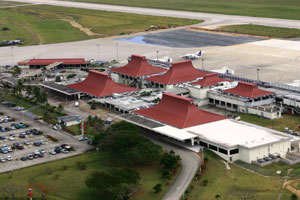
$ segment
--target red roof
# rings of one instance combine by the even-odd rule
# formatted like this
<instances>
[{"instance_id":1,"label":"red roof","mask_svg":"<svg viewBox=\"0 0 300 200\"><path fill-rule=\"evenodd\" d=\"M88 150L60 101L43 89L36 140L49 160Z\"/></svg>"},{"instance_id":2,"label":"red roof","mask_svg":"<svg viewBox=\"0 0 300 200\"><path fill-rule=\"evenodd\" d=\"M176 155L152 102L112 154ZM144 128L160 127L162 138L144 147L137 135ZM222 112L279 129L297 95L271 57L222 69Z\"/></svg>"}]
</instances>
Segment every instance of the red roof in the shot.
<instances>
[{"instance_id":1,"label":"red roof","mask_svg":"<svg viewBox=\"0 0 300 200\"><path fill-rule=\"evenodd\" d=\"M168 93L164 93L161 101L156 106L146 109L139 110L134 112L138 114L176 127L181 128L185 128L189 127L221 120L226 119L226 117L198 109L192 102L192 99L183 97Z\"/></svg>"},{"instance_id":2,"label":"red roof","mask_svg":"<svg viewBox=\"0 0 300 200\"><path fill-rule=\"evenodd\" d=\"M218 74L214 73L212 74L208 74L202 79L196 82L191 83L191 84L196 85L200 85L202 87L207 87L211 86L216 85L220 82L229 81L231 82L231 80L220 78Z\"/></svg>"},{"instance_id":3,"label":"red roof","mask_svg":"<svg viewBox=\"0 0 300 200\"><path fill-rule=\"evenodd\" d=\"M66 86L83 92L95 96L100 97L109 96L113 94L114 93L124 93L134 91L138 89L127 86L116 83L110 78L109 74L101 72L94 70L90 70L87 78L83 81L78 83L68 85Z\"/></svg>"},{"instance_id":4,"label":"red roof","mask_svg":"<svg viewBox=\"0 0 300 200\"><path fill-rule=\"evenodd\" d=\"M259 87L255 84L244 82L239 82L237 86L234 88L222 91L224 92L237 95L246 97L250 98L254 98L268 95L275 94L272 92L267 91L257 88Z\"/></svg>"},{"instance_id":5,"label":"red roof","mask_svg":"<svg viewBox=\"0 0 300 200\"><path fill-rule=\"evenodd\" d=\"M172 66L168 71L168 72L162 75L154 76L147 79L148 80L154 82L163 84L167 85L181 83L189 81L192 81L196 79L204 76L210 73L205 72L202 72L198 70L195 69L191 61L180 61L182 62L177 62L172 64Z\"/></svg>"},{"instance_id":6,"label":"red roof","mask_svg":"<svg viewBox=\"0 0 300 200\"><path fill-rule=\"evenodd\" d=\"M89 63L84 60L84 58L56 58L54 59L32 59L25 61L24 61L17 63L20 65L49 65L55 62L62 62L64 64L73 64L71 65L78 64L85 64Z\"/></svg>"},{"instance_id":7,"label":"red roof","mask_svg":"<svg viewBox=\"0 0 300 200\"><path fill-rule=\"evenodd\" d=\"M113 69L110 70L113 72L115 72L127 75L134 77L139 77L148 75L157 74L167 71L168 70L156 67L153 66L148 63L145 56L136 55L132 55L131 57L131 61L126 65L125 66Z\"/></svg>"}]
</instances>

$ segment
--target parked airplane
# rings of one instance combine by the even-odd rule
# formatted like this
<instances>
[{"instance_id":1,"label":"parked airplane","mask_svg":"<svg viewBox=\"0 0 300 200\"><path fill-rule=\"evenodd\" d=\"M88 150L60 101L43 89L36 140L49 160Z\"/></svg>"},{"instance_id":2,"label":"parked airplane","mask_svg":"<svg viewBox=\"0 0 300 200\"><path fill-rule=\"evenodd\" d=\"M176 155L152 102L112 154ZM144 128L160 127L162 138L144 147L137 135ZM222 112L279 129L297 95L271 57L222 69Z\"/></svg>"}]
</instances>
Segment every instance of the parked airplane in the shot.
<instances>
[{"instance_id":1,"label":"parked airplane","mask_svg":"<svg viewBox=\"0 0 300 200\"><path fill-rule=\"evenodd\" d=\"M184 58L189 60L193 60L201 57L203 52L202 51L202 50L199 51L193 54L186 54L179 57Z\"/></svg>"}]
</instances>

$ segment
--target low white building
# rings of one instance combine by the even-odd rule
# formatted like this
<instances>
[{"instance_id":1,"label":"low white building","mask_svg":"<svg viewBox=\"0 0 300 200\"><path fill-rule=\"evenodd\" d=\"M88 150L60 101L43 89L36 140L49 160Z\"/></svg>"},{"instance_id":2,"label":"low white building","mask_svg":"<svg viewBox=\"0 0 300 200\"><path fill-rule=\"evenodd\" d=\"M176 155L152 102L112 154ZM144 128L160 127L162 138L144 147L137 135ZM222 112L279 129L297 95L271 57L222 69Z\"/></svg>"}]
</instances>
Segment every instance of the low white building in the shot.
<instances>
[{"instance_id":1,"label":"low white building","mask_svg":"<svg viewBox=\"0 0 300 200\"><path fill-rule=\"evenodd\" d=\"M184 129L184 131L197 135L199 138L199 144L204 147L208 148L216 153L221 157L226 160L230 162L234 161L239 160L249 163L258 159L268 157L273 154L276 154L284 157L287 153L291 151L291 138L275 134L270 131L268 131L261 127L257 126L251 126L238 122L228 119L205 124Z\"/></svg>"},{"instance_id":2,"label":"low white building","mask_svg":"<svg viewBox=\"0 0 300 200\"><path fill-rule=\"evenodd\" d=\"M58 123L63 125L67 127L70 126L80 124L82 119L81 118L80 116L76 115L73 115L69 116L64 116L58 117Z\"/></svg>"}]
</instances>

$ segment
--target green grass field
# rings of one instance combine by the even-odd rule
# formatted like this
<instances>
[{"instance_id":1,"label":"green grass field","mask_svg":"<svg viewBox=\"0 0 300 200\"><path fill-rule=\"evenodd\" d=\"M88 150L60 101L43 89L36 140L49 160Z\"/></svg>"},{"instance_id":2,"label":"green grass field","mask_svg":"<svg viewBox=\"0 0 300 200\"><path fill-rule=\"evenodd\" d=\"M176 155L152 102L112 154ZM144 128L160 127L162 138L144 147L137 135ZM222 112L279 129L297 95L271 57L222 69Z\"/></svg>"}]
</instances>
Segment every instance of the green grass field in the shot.
<instances>
[{"instance_id":1,"label":"green grass field","mask_svg":"<svg viewBox=\"0 0 300 200\"><path fill-rule=\"evenodd\" d=\"M296 0L284 0L286 1L278 0L228 0L224 1L216 0L184 0L186 1L178 0L113 0L71 0L74 1L87 2L118 5L133 6L138 7L157 8L175 10L191 11L213 13L236 15L254 16L261 17L279 18L288 19L300 19L300 1Z\"/></svg>"},{"instance_id":2,"label":"green grass field","mask_svg":"<svg viewBox=\"0 0 300 200\"><path fill-rule=\"evenodd\" d=\"M88 39L118 35L122 33L128 34L143 31L152 25L163 26L167 25L178 26L203 22L198 20L189 20L185 19L161 17L113 12L98 11L75 8L71 8L41 5L36 5L34 6L29 6L10 8L2 8L0 14L0 41L15 39L24 39L25 45L32 45L54 43L76 41ZM89 28L90 30L99 35L88 35L77 28L71 26L69 22L62 20L70 20L78 23L85 28ZM1 31L2 27L8 27L10 31Z\"/></svg>"},{"instance_id":3,"label":"green grass field","mask_svg":"<svg viewBox=\"0 0 300 200\"><path fill-rule=\"evenodd\" d=\"M300 123L300 116L294 115L283 114L282 117L282 118L272 120L265 118L261 118L260 116L247 114L243 113L237 113L237 115L241 116L241 120L246 122L255 124L261 126L273 129L280 131L285 132L285 127L287 127L292 130L295 131L300 131L298 127L298 126Z\"/></svg>"},{"instance_id":4,"label":"green grass field","mask_svg":"<svg viewBox=\"0 0 300 200\"><path fill-rule=\"evenodd\" d=\"M277 199L278 194L279 194L283 179L280 177L265 177L258 175L252 173L233 165L230 164L231 170L227 170L224 164L219 157L212 153L206 150L205 156L209 158L205 172L200 181L193 181L192 183L193 189L189 189L190 191L189 199L194 200L216 200L215 195L218 194L221 196L220 200L224 199L237 200L241 199L236 196L236 191L252 188L256 196L255 200L272 200ZM281 199L284 200L289 200L291 193L285 190ZM203 186L202 181L206 179L208 180L208 186Z\"/></svg>"},{"instance_id":5,"label":"green grass field","mask_svg":"<svg viewBox=\"0 0 300 200\"><path fill-rule=\"evenodd\" d=\"M270 27L258 25L253 25L247 24L249 25L234 25L221 27L216 30L218 30L226 32L235 33L263 36L277 38L291 38L300 37L300 30L298 29L281 28L275 27Z\"/></svg>"},{"instance_id":6,"label":"green grass field","mask_svg":"<svg viewBox=\"0 0 300 200\"><path fill-rule=\"evenodd\" d=\"M47 199L65 200L69 199L76 200L98 200L97 198L93 197L85 185L85 180L89 173L98 170L104 170L112 166L111 158L108 154L102 153L87 153L82 155L69 158L35 166L14 171L11 178L5 173L0 175L0 185L7 184L15 184L27 188L29 184L36 183L43 184L51 187L54 190L50 194ZM136 168L140 173L141 178L140 182L140 186L136 196L132 199L142 200L161 199L163 195L166 191L166 187L163 180L161 178L161 167L156 164L149 167ZM154 194L152 187L157 183L161 183L163 186L163 191L158 194ZM80 170L75 167L78 161L84 162L87 166L87 170ZM0 199L4 198L4 193L0 192ZM35 192L35 198L40 198L39 194ZM63 170L63 166L67 166L67 169ZM25 197L26 193L22 196Z\"/></svg>"}]
</instances>

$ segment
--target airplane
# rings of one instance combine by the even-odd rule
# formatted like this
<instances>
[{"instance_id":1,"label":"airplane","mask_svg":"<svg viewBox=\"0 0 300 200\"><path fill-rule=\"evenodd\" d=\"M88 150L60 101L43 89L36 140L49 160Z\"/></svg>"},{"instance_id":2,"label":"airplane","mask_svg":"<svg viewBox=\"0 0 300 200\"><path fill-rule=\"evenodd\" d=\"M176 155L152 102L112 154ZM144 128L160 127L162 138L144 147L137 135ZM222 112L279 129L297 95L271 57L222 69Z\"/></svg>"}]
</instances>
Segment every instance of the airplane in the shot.
<instances>
[{"instance_id":1,"label":"airplane","mask_svg":"<svg viewBox=\"0 0 300 200\"><path fill-rule=\"evenodd\" d=\"M183 58L190 60L193 60L201 57L203 52L202 50L199 51L193 54L186 54L179 57Z\"/></svg>"}]
</instances>

